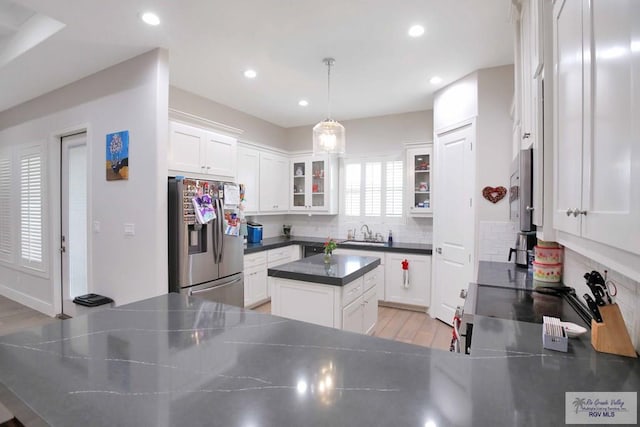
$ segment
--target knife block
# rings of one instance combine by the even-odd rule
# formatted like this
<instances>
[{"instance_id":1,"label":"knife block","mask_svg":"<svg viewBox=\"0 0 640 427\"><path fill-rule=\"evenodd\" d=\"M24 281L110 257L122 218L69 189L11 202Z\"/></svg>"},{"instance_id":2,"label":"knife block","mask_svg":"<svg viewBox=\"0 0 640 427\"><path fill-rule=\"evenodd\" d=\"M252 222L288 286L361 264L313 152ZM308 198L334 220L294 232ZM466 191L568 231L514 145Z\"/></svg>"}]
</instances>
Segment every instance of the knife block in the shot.
<instances>
[{"instance_id":1,"label":"knife block","mask_svg":"<svg viewBox=\"0 0 640 427\"><path fill-rule=\"evenodd\" d=\"M619 308L617 304L611 304L598 307L603 321L601 324L592 319L591 336L591 343L595 350L601 352L619 355L636 358L637 356Z\"/></svg>"}]
</instances>

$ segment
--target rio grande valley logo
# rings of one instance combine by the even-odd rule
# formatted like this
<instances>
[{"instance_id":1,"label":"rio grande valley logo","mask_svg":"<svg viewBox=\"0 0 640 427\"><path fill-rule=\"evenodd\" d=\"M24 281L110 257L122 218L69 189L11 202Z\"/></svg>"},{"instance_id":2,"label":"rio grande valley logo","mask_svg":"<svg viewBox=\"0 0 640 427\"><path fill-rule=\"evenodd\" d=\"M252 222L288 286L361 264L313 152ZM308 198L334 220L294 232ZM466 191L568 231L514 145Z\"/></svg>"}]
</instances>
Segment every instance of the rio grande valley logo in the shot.
<instances>
[{"instance_id":1,"label":"rio grande valley logo","mask_svg":"<svg viewBox=\"0 0 640 427\"><path fill-rule=\"evenodd\" d=\"M565 409L565 423L570 424L582 423L591 424L625 424L637 422L637 392L629 392L575 393L567 392L565 395L567 405Z\"/></svg>"}]
</instances>

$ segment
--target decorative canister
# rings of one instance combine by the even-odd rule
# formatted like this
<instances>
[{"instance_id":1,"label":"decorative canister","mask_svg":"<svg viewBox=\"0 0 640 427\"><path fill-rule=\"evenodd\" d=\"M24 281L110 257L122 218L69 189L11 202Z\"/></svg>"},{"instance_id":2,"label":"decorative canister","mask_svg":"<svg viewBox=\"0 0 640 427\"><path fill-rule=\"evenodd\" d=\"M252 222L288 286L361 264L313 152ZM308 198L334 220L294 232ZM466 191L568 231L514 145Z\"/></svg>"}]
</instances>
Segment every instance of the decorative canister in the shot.
<instances>
[{"instance_id":1,"label":"decorative canister","mask_svg":"<svg viewBox=\"0 0 640 427\"><path fill-rule=\"evenodd\" d=\"M533 278L539 281L551 283L555 283L560 282L562 273L562 264L558 263L554 264L545 264L535 261L533 263Z\"/></svg>"},{"instance_id":2,"label":"decorative canister","mask_svg":"<svg viewBox=\"0 0 640 427\"><path fill-rule=\"evenodd\" d=\"M535 261L541 264L561 264L563 261L563 248L544 247L536 245L534 248L535 254Z\"/></svg>"}]
</instances>

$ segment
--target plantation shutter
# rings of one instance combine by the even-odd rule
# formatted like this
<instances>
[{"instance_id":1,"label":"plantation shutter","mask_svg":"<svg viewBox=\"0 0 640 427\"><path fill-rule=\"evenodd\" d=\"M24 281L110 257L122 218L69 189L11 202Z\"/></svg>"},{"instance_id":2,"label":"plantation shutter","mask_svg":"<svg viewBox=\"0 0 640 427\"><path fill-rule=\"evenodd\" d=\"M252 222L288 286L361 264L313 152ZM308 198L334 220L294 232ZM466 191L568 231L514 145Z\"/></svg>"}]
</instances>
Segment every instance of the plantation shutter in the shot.
<instances>
[{"instance_id":1,"label":"plantation shutter","mask_svg":"<svg viewBox=\"0 0 640 427\"><path fill-rule=\"evenodd\" d=\"M386 163L386 217L402 217L403 190L403 161L390 161Z\"/></svg>"},{"instance_id":2,"label":"plantation shutter","mask_svg":"<svg viewBox=\"0 0 640 427\"><path fill-rule=\"evenodd\" d=\"M42 158L39 146L21 151L20 160L20 256L22 265L33 268L42 270L43 262L43 223Z\"/></svg>"},{"instance_id":3,"label":"plantation shutter","mask_svg":"<svg viewBox=\"0 0 640 427\"><path fill-rule=\"evenodd\" d=\"M381 214L382 166L381 162L365 163L365 196L364 194L365 202L365 216L380 216Z\"/></svg>"},{"instance_id":4,"label":"plantation shutter","mask_svg":"<svg viewBox=\"0 0 640 427\"><path fill-rule=\"evenodd\" d=\"M360 216L361 206L361 165L357 163L346 164L345 170L346 174L345 183L345 216Z\"/></svg>"},{"instance_id":5,"label":"plantation shutter","mask_svg":"<svg viewBox=\"0 0 640 427\"><path fill-rule=\"evenodd\" d=\"M12 248L11 209L11 160L7 157L0 157L0 260L11 262L13 257Z\"/></svg>"}]
</instances>

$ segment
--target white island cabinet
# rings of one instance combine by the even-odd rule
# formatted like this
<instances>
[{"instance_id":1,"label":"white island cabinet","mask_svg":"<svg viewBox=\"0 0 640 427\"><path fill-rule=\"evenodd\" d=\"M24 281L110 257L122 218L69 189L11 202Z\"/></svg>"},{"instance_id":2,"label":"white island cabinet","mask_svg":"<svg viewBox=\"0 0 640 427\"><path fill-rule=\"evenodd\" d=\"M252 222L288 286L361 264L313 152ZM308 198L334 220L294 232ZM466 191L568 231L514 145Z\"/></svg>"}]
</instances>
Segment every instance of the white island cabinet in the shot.
<instances>
[{"instance_id":1,"label":"white island cabinet","mask_svg":"<svg viewBox=\"0 0 640 427\"><path fill-rule=\"evenodd\" d=\"M379 275L377 269L380 262L379 258L339 255L334 255L330 265L323 265L323 255L321 254L268 270L271 281L272 314L292 319L309 322L319 325L361 333L373 333L377 319L377 303L376 286Z\"/></svg>"}]
</instances>

